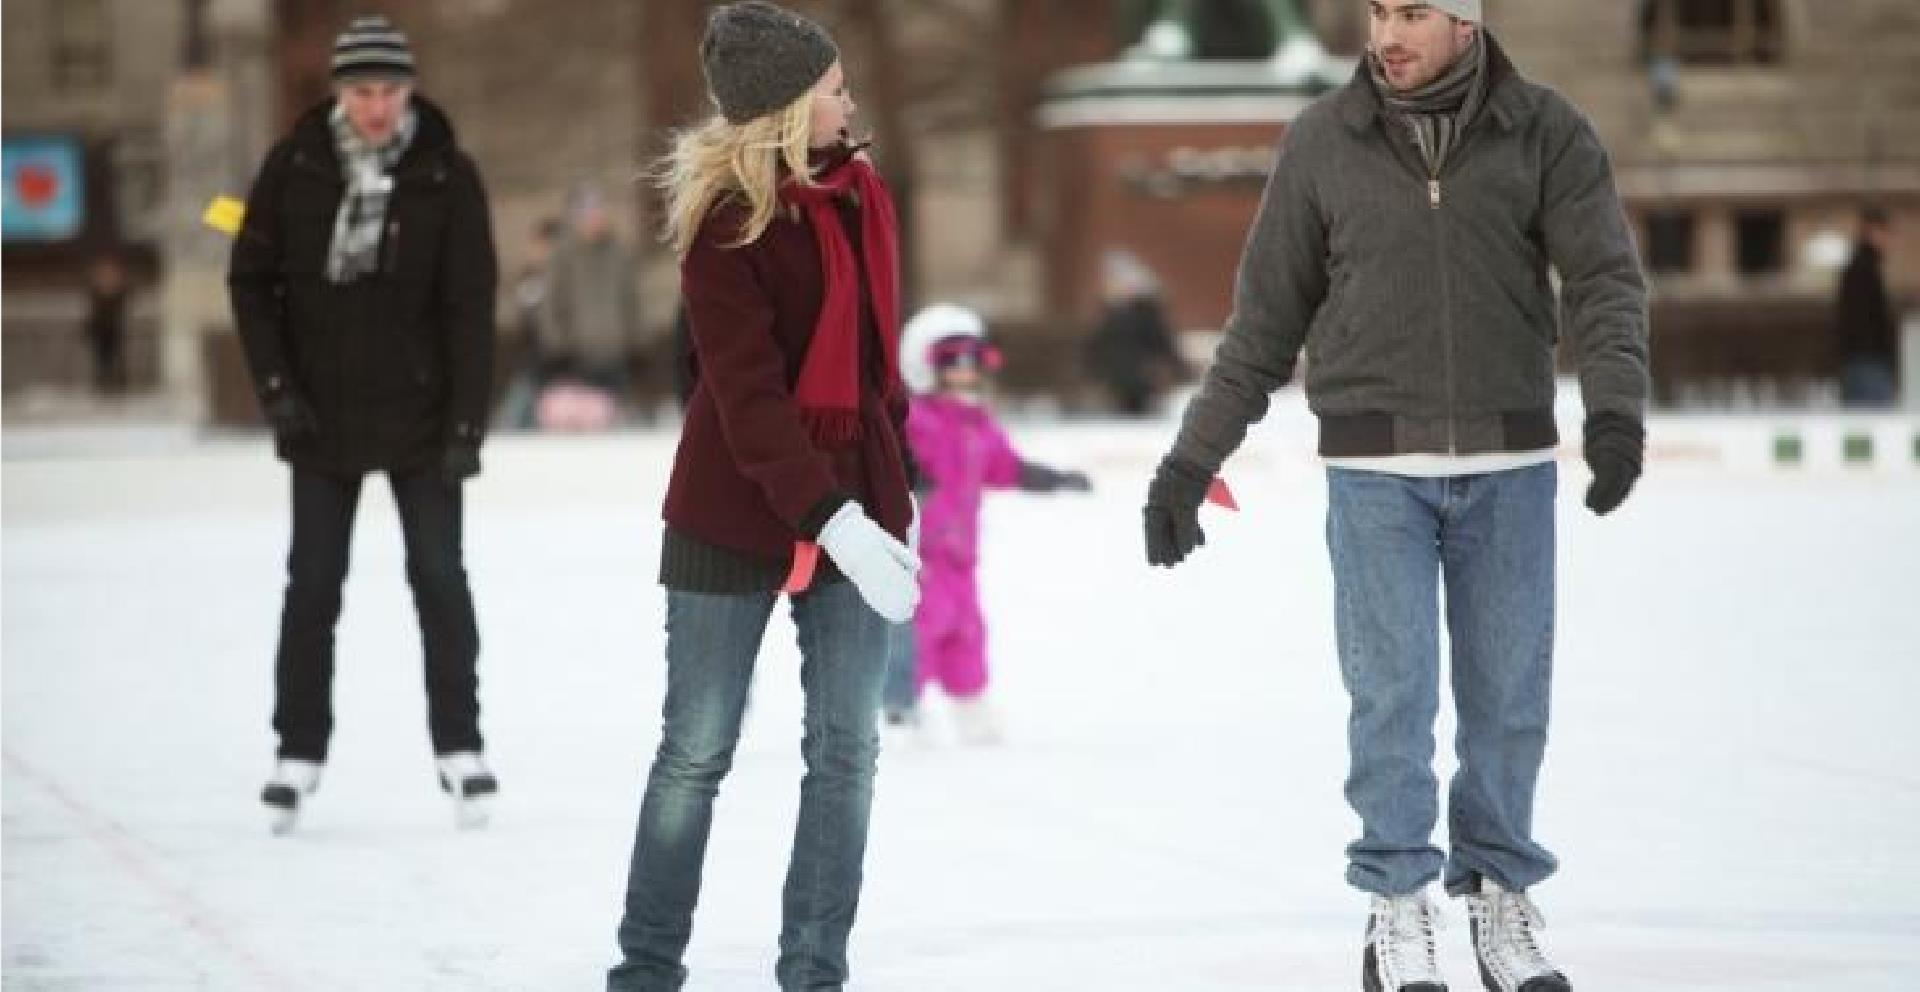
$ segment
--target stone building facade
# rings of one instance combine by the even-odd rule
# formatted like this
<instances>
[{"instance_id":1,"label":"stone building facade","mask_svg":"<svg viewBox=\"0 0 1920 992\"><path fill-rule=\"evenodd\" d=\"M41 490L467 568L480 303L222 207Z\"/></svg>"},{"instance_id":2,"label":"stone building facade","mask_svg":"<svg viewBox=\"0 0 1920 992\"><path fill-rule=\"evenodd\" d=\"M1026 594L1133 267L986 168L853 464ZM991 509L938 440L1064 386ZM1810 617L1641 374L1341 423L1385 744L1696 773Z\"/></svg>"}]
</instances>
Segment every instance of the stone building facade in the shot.
<instances>
[{"instance_id":1,"label":"stone building facade","mask_svg":"<svg viewBox=\"0 0 1920 992\"><path fill-rule=\"evenodd\" d=\"M331 35L353 14L376 9L395 18L417 43L424 90L448 107L488 179L505 273L518 267L534 221L558 212L568 185L592 180L613 196L623 235L642 247L648 316L663 329L675 304L673 262L655 247L652 195L635 177L678 127L706 110L695 48L707 0L4 0L6 130L70 130L96 146L109 224L87 235L131 244L152 261L136 320L150 337L178 324L172 360L152 345L148 375L180 391L204 391L191 342L219 331L218 245L194 225L194 206L215 192L240 192L267 140L323 89ZM1829 294L1859 206L1875 202L1894 212L1899 243L1889 265L1897 293L1920 294L1920 78L1920 6L1905 0L1486 0L1490 24L1526 72L1563 90L1592 116L1608 144L1658 285L1657 356L1665 399L1701 384L1752 376L1799 383L1829 374ZM1180 325L1199 332L1218 326L1241 234L1258 193L1246 172L1284 126L1284 99L1267 120L1160 122L1161 131L1110 135L1069 170L1045 166L1063 129L1047 98L1065 70L1118 60L1164 4L1139 0L793 0L837 30L867 126L881 128L879 157L911 200L913 273L919 300L962 299L990 313L1010 349L1012 382L1037 388L1067 376L1094 297L1090 218L1153 217L1136 246L1164 262ZM54 327L73 310L82 246L9 246L6 261L6 387L73 376L78 352L60 358ZM1355 56L1366 34L1363 0L1302 0L1300 10L1334 56ZM1269 0L1186 0L1183 6L1239 24L1261 16ZM186 69L195 20L207 38L208 65ZM1169 178L1185 185L1193 209L1165 213ZM188 275L160 282L170 265Z\"/></svg>"}]
</instances>

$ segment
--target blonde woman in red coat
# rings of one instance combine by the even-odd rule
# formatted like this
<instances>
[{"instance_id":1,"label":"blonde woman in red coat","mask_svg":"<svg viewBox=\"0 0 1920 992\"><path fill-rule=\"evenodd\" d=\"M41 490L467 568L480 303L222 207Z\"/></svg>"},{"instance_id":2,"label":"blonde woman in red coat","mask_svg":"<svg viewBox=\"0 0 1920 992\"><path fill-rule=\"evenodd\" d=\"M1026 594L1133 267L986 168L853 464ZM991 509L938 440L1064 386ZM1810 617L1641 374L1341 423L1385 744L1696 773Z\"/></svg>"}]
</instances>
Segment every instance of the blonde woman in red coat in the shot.
<instances>
[{"instance_id":1,"label":"blonde woman in red coat","mask_svg":"<svg viewBox=\"0 0 1920 992\"><path fill-rule=\"evenodd\" d=\"M664 169L670 239L678 252L697 373L665 503L661 581L668 593L667 687L663 736L642 801L619 937L623 961L609 973L609 992L655 992L680 989L715 795L731 763L759 643L781 592L789 591L803 659L805 774L784 898L777 977L783 990L838 990L848 979L846 948L861 888L889 625L909 620L918 599L917 561L902 541L912 515L902 451L906 396L895 369L898 316L896 230L890 196L869 162L846 144L853 105L832 39L816 24L773 4L744 1L713 12L701 51L718 116L681 136Z\"/></svg>"}]
</instances>

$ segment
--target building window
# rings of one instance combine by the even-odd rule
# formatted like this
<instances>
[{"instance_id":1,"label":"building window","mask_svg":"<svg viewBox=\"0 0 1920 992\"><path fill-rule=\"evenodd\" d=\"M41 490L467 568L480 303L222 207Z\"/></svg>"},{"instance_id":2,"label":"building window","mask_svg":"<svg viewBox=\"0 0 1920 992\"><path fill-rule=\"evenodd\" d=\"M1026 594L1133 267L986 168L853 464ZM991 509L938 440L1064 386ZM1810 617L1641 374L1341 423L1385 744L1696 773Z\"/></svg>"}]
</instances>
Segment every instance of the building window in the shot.
<instances>
[{"instance_id":1,"label":"building window","mask_svg":"<svg viewBox=\"0 0 1920 992\"><path fill-rule=\"evenodd\" d=\"M1692 212L1681 210L1650 211L1645 217L1646 237L1646 259L1649 270L1658 275L1684 274L1694 269L1695 217Z\"/></svg>"},{"instance_id":2,"label":"building window","mask_svg":"<svg viewBox=\"0 0 1920 992\"><path fill-rule=\"evenodd\" d=\"M1784 50L1783 25L1779 0L1642 0L1642 31L1643 55L1648 59L1671 59L1685 65L1719 66L1775 64L1780 61Z\"/></svg>"},{"instance_id":3,"label":"building window","mask_svg":"<svg viewBox=\"0 0 1920 992\"><path fill-rule=\"evenodd\" d=\"M50 0L52 33L51 47L53 82L56 89L65 92L82 92L101 89L109 83L111 75L110 44L110 24L105 0Z\"/></svg>"},{"instance_id":4,"label":"building window","mask_svg":"<svg viewBox=\"0 0 1920 992\"><path fill-rule=\"evenodd\" d=\"M1177 26L1185 58L1204 60L1253 60L1266 58L1274 53L1276 24L1266 0L1128 0L1121 7L1122 36L1128 46L1145 42L1155 48L1153 33L1158 25Z\"/></svg>"},{"instance_id":5,"label":"building window","mask_svg":"<svg viewBox=\"0 0 1920 992\"><path fill-rule=\"evenodd\" d=\"M1739 273L1745 276L1766 276L1780 273L1785 267L1785 216L1781 210L1742 210L1735 215L1736 261Z\"/></svg>"}]
</instances>

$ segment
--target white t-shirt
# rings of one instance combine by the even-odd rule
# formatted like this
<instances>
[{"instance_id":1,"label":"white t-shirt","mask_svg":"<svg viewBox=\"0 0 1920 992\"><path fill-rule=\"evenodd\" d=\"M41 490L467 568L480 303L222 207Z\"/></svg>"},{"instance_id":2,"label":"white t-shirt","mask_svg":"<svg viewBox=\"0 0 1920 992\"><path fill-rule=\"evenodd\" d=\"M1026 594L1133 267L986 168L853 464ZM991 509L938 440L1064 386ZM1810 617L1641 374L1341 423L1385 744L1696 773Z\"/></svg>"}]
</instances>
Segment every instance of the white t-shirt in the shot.
<instances>
[{"instance_id":1,"label":"white t-shirt","mask_svg":"<svg viewBox=\"0 0 1920 992\"><path fill-rule=\"evenodd\" d=\"M1417 478L1442 478L1498 472L1528 467L1553 461L1557 454L1553 447L1520 452L1499 452L1465 455L1429 454L1409 454L1355 457L1330 457L1323 459L1328 467L1377 472Z\"/></svg>"}]
</instances>

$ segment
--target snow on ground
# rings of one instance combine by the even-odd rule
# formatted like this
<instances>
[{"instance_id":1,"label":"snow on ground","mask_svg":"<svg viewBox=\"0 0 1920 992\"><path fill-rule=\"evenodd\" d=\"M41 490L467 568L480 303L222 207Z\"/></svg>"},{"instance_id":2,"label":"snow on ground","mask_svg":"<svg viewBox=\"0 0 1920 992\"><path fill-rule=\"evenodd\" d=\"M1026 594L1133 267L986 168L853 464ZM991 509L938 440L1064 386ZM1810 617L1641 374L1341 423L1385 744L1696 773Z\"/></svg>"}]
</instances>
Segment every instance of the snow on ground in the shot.
<instances>
[{"instance_id":1,"label":"snow on ground","mask_svg":"<svg viewBox=\"0 0 1920 992\"><path fill-rule=\"evenodd\" d=\"M659 496L673 441L667 432L579 440L497 439L469 499L469 566L482 616L485 727L505 793L490 830L460 834L432 781L418 650L390 496L369 485L340 629L336 752L299 835L270 838L255 796L272 754L266 716L287 526L285 474L259 443L133 433L115 442L8 433L4 489L4 974L8 990L546 990L599 988L611 944L640 784L657 735L662 666L662 592L653 584ZM1289 410L1229 467L1246 512L1208 518L1210 545L1172 574L1141 564L1137 501L1172 424L1017 424L1030 456L1089 468L1099 489L1091 498L1001 497L989 506L984 574L998 698L1011 739L999 749L961 749L936 718L932 740L887 739L854 965L863 992L1355 989L1364 901L1341 884L1341 849L1356 827L1341 798L1345 703L1333 660L1322 477ZM1920 986L1920 648L1920 471L1812 465L1796 473L1679 455L1659 463L1620 515L1599 521L1577 506L1585 472L1564 461L1556 721L1537 823L1565 870L1539 889L1553 950L1582 988L1620 992L1904 990ZM782 872L799 782L797 654L783 618L770 636L738 765L723 790L691 960L694 990L770 989ZM1475 988L1463 908L1453 907L1444 960L1456 990Z\"/></svg>"}]
</instances>

